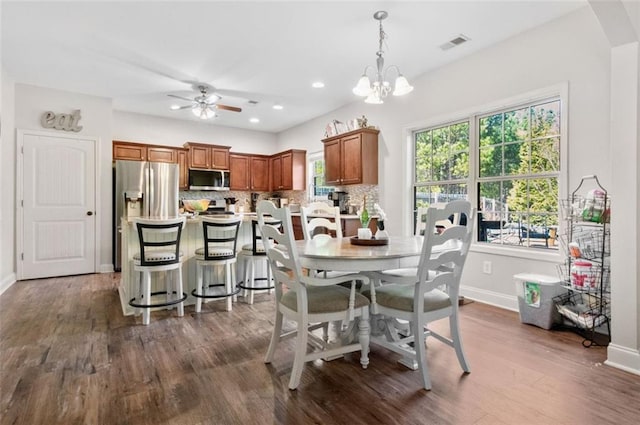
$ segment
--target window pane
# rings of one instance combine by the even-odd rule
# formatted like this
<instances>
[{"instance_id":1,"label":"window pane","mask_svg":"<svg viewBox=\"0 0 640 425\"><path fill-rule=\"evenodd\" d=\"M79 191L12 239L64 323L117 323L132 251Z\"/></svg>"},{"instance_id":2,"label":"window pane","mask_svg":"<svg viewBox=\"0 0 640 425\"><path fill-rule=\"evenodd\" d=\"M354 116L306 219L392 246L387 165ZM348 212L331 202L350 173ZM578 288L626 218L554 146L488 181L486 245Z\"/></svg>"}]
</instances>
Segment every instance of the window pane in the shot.
<instances>
[{"instance_id":1,"label":"window pane","mask_svg":"<svg viewBox=\"0 0 640 425\"><path fill-rule=\"evenodd\" d=\"M502 122L503 116L501 113L479 119L480 133L480 148L497 144L501 144L503 139L502 134Z\"/></svg>"},{"instance_id":2,"label":"window pane","mask_svg":"<svg viewBox=\"0 0 640 425\"><path fill-rule=\"evenodd\" d=\"M432 146L431 147L430 139L431 131L423 131L415 134L415 166L416 182L426 182L430 180L432 175L431 170Z\"/></svg>"},{"instance_id":3,"label":"window pane","mask_svg":"<svg viewBox=\"0 0 640 425\"><path fill-rule=\"evenodd\" d=\"M502 146L490 146L492 147L480 148L480 177L487 177L498 176L502 175Z\"/></svg>"},{"instance_id":4,"label":"window pane","mask_svg":"<svg viewBox=\"0 0 640 425\"><path fill-rule=\"evenodd\" d=\"M559 109L560 105L559 101L552 102L534 106L531 109L531 137L534 138L547 135L558 135L560 126L559 119Z\"/></svg>"},{"instance_id":5,"label":"window pane","mask_svg":"<svg viewBox=\"0 0 640 425\"><path fill-rule=\"evenodd\" d=\"M467 199L467 188L466 184L446 184L442 185L435 185L419 187L415 187L415 207L427 207L433 203L439 203L460 199Z\"/></svg>"},{"instance_id":6,"label":"window pane","mask_svg":"<svg viewBox=\"0 0 640 425\"><path fill-rule=\"evenodd\" d=\"M515 143L506 145L505 150L504 163L505 175L529 174L530 162L529 142L523 142L521 143Z\"/></svg>"},{"instance_id":7,"label":"window pane","mask_svg":"<svg viewBox=\"0 0 640 425\"><path fill-rule=\"evenodd\" d=\"M451 163L451 180L466 178L469 174L469 156L468 152L461 152L453 155Z\"/></svg>"},{"instance_id":8,"label":"window pane","mask_svg":"<svg viewBox=\"0 0 640 425\"><path fill-rule=\"evenodd\" d=\"M531 173L550 172L559 171L559 138L546 139L533 142L531 146L532 152Z\"/></svg>"},{"instance_id":9,"label":"window pane","mask_svg":"<svg viewBox=\"0 0 640 425\"><path fill-rule=\"evenodd\" d=\"M522 141L529 138L529 128L528 121L529 108L525 108L507 112L504 115L505 122L504 135L504 139L505 143L516 141Z\"/></svg>"}]
</instances>

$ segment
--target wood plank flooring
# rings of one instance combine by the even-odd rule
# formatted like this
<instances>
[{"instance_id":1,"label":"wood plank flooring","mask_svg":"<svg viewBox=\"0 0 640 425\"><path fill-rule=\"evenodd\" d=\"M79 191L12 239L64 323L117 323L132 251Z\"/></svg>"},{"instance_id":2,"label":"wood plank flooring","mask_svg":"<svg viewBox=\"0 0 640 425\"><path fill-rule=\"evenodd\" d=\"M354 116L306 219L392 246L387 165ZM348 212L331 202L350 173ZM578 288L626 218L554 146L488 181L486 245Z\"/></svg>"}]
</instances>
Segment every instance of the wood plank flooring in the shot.
<instances>
[{"instance_id":1,"label":"wood plank flooring","mask_svg":"<svg viewBox=\"0 0 640 425\"><path fill-rule=\"evenodd\" d=\"M293 340L279 347L273 364L263 364L273 322L273 301L268 294L259 294L251 307L240 300L231 312L224 311L224 301L205 304L200 315L189 306L184 317L179 319L174 311L153 312L150 326L142 326L139 318L122 316L117 290L119 274L101 274L17 282L0 297L0 424L320 424L637 424L640 418L640 377L603 365L606 355L605 348L582 348L580 336L564 331L547 331L520 323L517 314L475 302L461 307L462 335L472 374L463 375L453 350L431 339L428 352L433 391L422 391L419 374L397 364L398 355L373 346L368 370L361 369L357 355L333 361L307 363L297 392L287 388L293 353ZM446 330L446 321L434 327Z\"/></svg>"}]
</instances>

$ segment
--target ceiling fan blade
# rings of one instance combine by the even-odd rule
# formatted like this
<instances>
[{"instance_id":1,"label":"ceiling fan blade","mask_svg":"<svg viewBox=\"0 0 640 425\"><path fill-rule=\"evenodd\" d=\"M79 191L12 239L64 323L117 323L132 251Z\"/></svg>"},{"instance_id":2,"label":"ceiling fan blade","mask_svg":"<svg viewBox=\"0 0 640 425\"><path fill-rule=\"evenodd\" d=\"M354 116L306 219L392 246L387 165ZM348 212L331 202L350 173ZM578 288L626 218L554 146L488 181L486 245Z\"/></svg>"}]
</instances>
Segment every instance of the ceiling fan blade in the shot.
<instances>
[{"instance_id":1,"label":"ceiling fan blade","mask_svg":"<svg viewBox=\"0 0 640 425\"><path fill-rule=\"evenodd\" d=\"M218 109L222 110L226 110L236 112L241 112L242 110L241 108L237 107L220 104L214 104L216 105L211 105Z\"/></svg>"},{"instance_id":2,"label":"ceiling fan blade","mask_svg":"<svg viewBox=\"0 0 640 425\"><path fill-rule=\"evenodd\" d=\"M168 94L167 96L183 100L190 102L193 102L194 100L195 99L185 97L172 94Z\"/></svg>"}]
</instances>

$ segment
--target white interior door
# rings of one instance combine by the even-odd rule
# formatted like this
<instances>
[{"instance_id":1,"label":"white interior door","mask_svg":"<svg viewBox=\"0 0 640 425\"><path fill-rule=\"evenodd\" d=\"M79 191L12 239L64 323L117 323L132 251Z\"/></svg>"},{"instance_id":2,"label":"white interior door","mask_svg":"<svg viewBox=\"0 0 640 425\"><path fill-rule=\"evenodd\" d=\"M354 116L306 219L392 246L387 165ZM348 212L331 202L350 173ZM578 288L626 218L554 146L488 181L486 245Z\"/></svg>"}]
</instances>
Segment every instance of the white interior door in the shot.
<instances>
[{"instance_id":1,"label":"white interior door","mask_svg":"<svg viewBox=\"0 0 640 425\"><path fill-rule=\"evenodd\" d=\"M18 193L18 205L22 199L22 249L18 251L19 279L26 279L90 273L95 272L95 241L96 235L95 200L96 140L55 134L22 132L17 139L22 146L22 194Z\"/></svg>"}]
</instances>

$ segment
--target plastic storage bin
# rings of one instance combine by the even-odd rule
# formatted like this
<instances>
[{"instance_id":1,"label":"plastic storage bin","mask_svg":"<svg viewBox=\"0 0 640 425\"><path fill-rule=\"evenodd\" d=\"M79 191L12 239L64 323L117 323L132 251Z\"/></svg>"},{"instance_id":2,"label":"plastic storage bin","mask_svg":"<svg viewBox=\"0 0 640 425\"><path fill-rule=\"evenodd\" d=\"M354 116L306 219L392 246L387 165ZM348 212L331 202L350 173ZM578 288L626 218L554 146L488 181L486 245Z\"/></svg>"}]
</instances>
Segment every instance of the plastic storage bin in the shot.
<instances>
[{"instance_id":1,"label":"plastic storage bin","mask_svg":"<svg viewBox=\"0 0 640 425\"><path fill-rule=\"evenodd\" d=\"M532 324L545 329L549 329L556 323L561 323L561 318L553 300L554 297L564 293L567 290L561 286L561 281L558 277L531 273L522 273L514 275L518 301L520 318L522 323Z\"/></svg>"}]
</instances>

